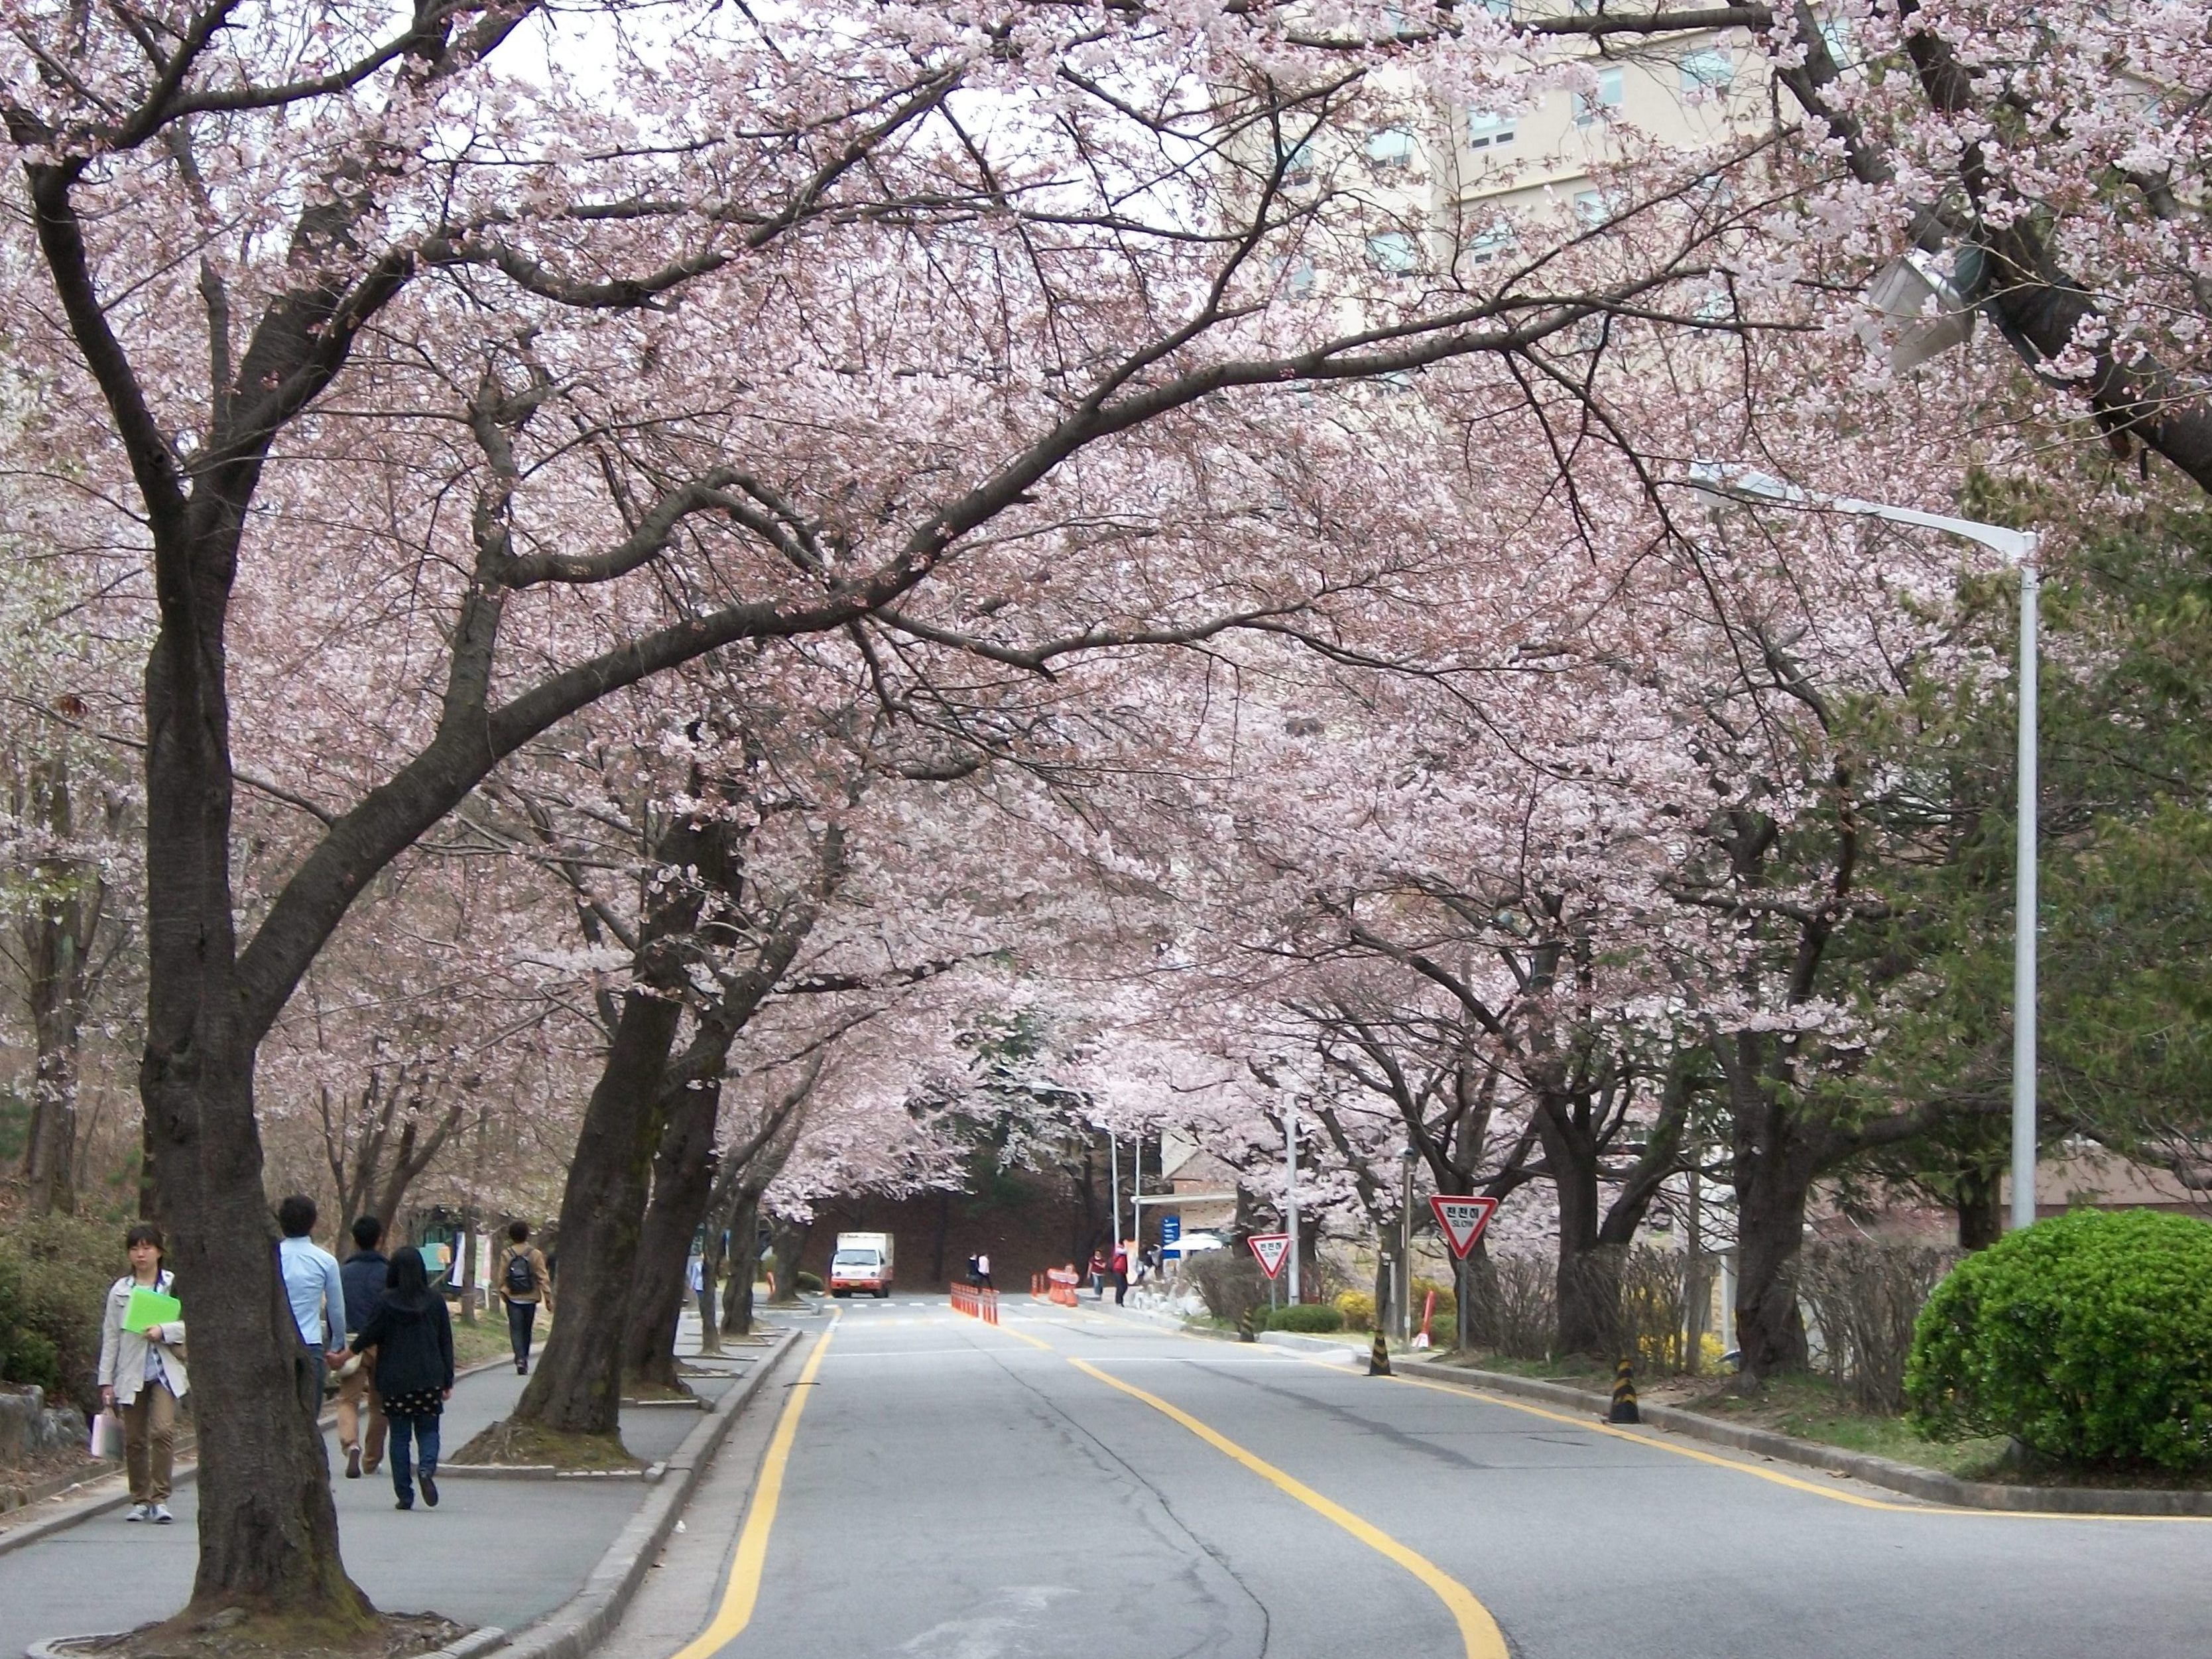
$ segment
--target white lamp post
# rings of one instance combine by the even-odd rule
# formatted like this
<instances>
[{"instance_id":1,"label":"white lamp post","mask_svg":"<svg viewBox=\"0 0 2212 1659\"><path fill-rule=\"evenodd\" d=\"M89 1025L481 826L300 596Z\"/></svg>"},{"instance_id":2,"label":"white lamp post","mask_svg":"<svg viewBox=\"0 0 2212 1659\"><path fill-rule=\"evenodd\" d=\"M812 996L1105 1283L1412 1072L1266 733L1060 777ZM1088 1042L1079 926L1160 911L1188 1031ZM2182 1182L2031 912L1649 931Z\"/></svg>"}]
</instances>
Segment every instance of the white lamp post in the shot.
<instances>
[{"instance_id":1,"label":"white lamp post","mask_svg":"<svg viewBox=\"0 0 2212 1659\"><path fill-rule=\"evenodd\" d=\"M2015 1231L2033 1224L2036 1218L2037 1117L2036 1091L2036 1022L2038 596L2037 536L2011 528L1847 497L1815 495L1749 468L1699 460L1692 464L1688 483L1698 493L1714 500L1790 506L1878 519L1942 532L1991 548L2019 568L2021 584L2019 679L2017 836L2011 1224Z\"/></svg>"}]
</instances>

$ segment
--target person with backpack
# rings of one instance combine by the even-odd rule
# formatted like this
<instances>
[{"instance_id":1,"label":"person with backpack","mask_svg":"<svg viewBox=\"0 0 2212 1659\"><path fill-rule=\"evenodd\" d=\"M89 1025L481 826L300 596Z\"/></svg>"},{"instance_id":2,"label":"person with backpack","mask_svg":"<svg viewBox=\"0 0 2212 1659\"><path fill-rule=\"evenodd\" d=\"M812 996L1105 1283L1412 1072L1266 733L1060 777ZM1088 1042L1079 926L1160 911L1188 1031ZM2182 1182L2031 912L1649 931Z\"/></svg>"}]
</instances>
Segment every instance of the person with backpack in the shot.
<instances>
[{"instance_id":1,"label":"person with backpack","mask_svg":"<svg viewBox=\"0 0 2212 1659\"><path fill-rule=\"evenodd\" d=\"M518 1374L527 1375L535 1318L541 1302L550 1316L553 1313L550 1274L543 1252L529 1243L530 1227L520 1218L508 1224L507 1244L496 1279L507 1314L510 1338Z\"/></svg>"},{"instance_id":2,"label":"person with backpack","mask_svg":"<svg viewBox=\"0 0 2212 1659\"><path fill-rule=\"evenodd\" d=\"M384 1230L379 1218L365 1214L353 1222L350 1231L356 1249L341 1265L341 1279L351 1332L348 1334L351 1355L340 1369L337 1419L339 1443L346 1460L345 1475L349 1480L375 1472L382 1462L388 1424L374 1379L373 1358L363 1352L356 1334L382 1300L390 1276L391 1262L378 1249Z\"/></svg>"},{"instance_id":3,"label":"person with backpack","mask_svg":"<svg viewBox=\"0 0 2212 1659\"><path fill-rule=\"evenodd\" d=\"M164 1245L160 1229L143 1221L127 1230L125 1243L131 1272L113 1283L106 1297L97 1376L102 1408L118 1414L124 1426L125 1463L131 1503L125 1520L167 1524L174 1518L168 1509L179 1403L189 1390L185 1361L185 1325L180 1321L150 1323L139 1332L125 1328L132 1291L142 1288L164 1296L173 1295L173 1277L163 1266Z\"/></svg>"},{"instance_id":4,"label":"person with backpack","mask_svg":"<svg viewBox=\"0 0 2212 1659\"><path fill-rule=\"evenodd\" d=\"M399 1249L392 1255L389 1279L383 1298L359 1332L361 1345L375 1349L374 1380L389 1425L392 1478L398 1510L411 1510L417 1481L425 1504L434 1509L441 1500L434 1476L441 1449L440 1434L443 1402L452 1395L455 1373L451 1323L443 1297L431 1289L420 1252L412 1247Z\"/></svg>"}]
</instances>

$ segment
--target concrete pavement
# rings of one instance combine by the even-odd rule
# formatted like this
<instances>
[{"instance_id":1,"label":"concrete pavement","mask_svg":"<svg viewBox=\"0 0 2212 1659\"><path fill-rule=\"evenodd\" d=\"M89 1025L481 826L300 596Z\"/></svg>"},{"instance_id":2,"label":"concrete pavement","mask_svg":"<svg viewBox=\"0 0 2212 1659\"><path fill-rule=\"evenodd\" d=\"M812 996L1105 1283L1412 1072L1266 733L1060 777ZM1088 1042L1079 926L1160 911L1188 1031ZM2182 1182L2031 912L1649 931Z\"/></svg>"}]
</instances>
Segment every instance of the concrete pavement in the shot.
<instances>
[{"instance_id":1,"label":"concrete pavement","mask_svg":"<svg viewBox=\"0 0 2212 1659\"><path fill-rule=\"evenodd\" d=\"M518 1631L561 1605L579 1589L651 1490L645 1481L458 1478L441 1480L441 1506L396 1511L387 1469L354 1480L343 1478L333 1433L328 1436L345 1563L355 1581L378 1607L397 1611L434 1610L465 1623ZM170 1504L177 1521L166 1528L125 1522L120 1510L94 1516L0 1557L0 1656L21 1655L30 1643L59 1635L120 1630L167 1615L188 1598L196 1557L198 1483L179 1486ZM507 1413L525 1382L510 1367L500 1366L461 1378L444 1416L442 1442L448 1456L481 1428ZM647 1462L668 1457L702 1419L698 1410L629 1407L622 1414L624 1442ZM712 1399L737 1385L763 1350L733 1349L719 1377L698 1379L698 1391Z\"/></svg>"},{"instance_id":2,"label":"concrete pavement","mask_svg":"<svg viewBox=\"0 0 2212 1659\"><path fill-rule=\"evenodd\" d=\"M2212 1654L2205 1584L2212 1527L2188 1520L2105 1521L1938 1510L1855 1482L1607 1431L1574 1415L1438 1386L1365 1377L1363 1367L1314 1356L1199 1341L1091 1310L1061 1310L1008 1296L998 1329L949 1313L937 1297L855 1304L838 1318L786 1449L772 1524L763 1528L756 1464L780 1437L770 1409L740 1427L623 1626L602 1651L614 1659L749 1659L813 1653L946 1659L1159 1659L1182 1654L1315 1659L1419 1652L1493 1659L1617 1659L1623 1651L1726 1659L1878 1654L1884 1659L2044 1659ZM743 1627L695 1640L745 1580L744 1549L757 1555L757 1596L742 1596ZM793 1397L792 1371L761 1403Z\"/></svg>"}]
</instances>

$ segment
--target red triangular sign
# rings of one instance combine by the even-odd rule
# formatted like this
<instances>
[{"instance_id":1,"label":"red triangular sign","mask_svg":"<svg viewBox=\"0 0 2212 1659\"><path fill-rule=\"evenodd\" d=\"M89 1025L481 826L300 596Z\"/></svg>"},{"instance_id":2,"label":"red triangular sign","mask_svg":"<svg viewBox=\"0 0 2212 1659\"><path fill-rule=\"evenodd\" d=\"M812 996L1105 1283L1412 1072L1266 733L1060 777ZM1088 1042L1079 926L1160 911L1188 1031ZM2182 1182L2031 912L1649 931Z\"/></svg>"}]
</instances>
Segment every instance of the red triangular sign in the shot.
<instances>
[{"instance_id":1,"label":"red triangular sign","mask_svg":"<svg viewBox=\"0 0 2212 1659\"><path fill-rule=\"evenodd\" d=\"M1455 1259L1465 1259L1481 1236L1500 1201L1495 1198L1432 1196L1430 1204Z\"/></svg>"},{"instance_id":2,"label":"red triangular sign","mask_svg":"<svg viewBox=\"0 0 2212 1659\"><path fill-rule=\"evenodd\" d=\"M1291 1242L1288 1233L1250 1236L1248 1243L1267 1276L1271 1279L1278 1276L1287 1257Z\"/></svg>"}]
</instances>

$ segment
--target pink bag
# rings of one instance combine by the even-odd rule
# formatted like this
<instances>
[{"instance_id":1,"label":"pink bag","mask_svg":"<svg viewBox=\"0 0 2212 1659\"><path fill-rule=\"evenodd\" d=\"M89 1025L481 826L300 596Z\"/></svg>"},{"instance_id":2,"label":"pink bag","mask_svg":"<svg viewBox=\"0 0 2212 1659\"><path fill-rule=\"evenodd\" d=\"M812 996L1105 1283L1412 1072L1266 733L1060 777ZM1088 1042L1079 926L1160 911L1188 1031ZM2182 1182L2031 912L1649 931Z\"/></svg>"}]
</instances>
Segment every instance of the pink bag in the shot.
<instances>
[{"instance_id":1,"label":"pink bag","mask_svg":"<svg viewBox=\"0 0 2212 1659\"><path fill-rule=\"evenodd\" d=\"M89 1427L88 1454L97 1459L117 1460L124 1456L125 1443L124 1425L118 1416L111 1412L101 1412L94 1416Z\"/></svg>"}]
</instances>

